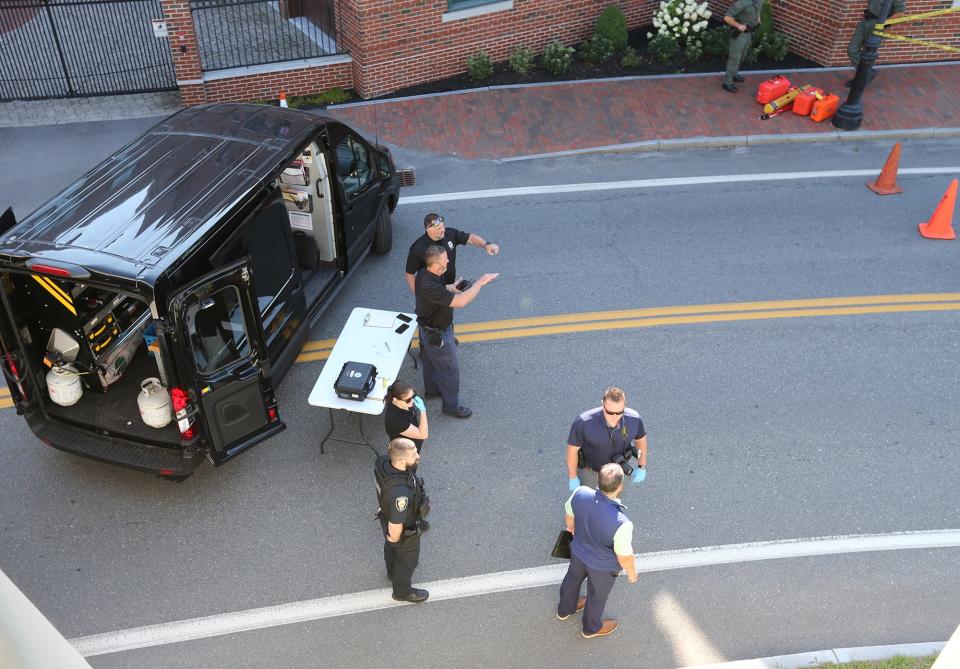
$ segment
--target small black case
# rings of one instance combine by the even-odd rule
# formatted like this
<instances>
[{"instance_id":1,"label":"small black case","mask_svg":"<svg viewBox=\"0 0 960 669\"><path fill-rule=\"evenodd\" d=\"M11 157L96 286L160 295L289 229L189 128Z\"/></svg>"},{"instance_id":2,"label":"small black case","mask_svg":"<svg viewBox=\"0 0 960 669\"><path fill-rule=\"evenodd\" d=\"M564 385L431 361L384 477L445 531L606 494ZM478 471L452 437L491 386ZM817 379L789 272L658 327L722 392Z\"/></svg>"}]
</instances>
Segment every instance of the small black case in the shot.
<instances>
[{"instance_id":1,"label":"small black case","mask_svg":"<svg viewBox=\"0 0 960 669\"><path fill-rule=\"evenodd\" d=\"M377 374L377 370L374 365L349 361L344 364L334 384L335 392L339 398L359 401L363 401L374 388Z\"/></svg>"}]
</instances>

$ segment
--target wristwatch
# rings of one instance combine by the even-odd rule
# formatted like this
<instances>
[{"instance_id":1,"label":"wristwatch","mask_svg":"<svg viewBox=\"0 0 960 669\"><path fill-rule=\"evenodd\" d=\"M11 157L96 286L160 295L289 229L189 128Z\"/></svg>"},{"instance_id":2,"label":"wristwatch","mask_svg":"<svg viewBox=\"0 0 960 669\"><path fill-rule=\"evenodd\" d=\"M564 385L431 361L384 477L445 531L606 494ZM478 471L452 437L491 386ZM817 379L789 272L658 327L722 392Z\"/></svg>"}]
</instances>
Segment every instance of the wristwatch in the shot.
<instances>
[{"instance_id":1,"label":"wristwatch","mask_svg":"<svg viewBox=\"0 0 960 669\"><path fill-rule=\"evenodd\" d=\"M483 245L484 248L494 244L494 243L490 241L486 241Z\"/></svg>"}]
</instances>

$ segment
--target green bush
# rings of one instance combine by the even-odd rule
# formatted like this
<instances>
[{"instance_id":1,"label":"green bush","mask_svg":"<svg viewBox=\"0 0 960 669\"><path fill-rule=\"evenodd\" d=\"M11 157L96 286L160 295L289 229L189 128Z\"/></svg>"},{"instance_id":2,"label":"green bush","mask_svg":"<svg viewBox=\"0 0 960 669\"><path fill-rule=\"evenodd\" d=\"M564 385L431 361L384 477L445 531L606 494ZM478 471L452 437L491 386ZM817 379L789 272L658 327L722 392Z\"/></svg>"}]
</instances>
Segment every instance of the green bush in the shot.
<instances>
[{"instance_id":1,"label":"green bush","mask_svg":"<svg viewBox=\"0 0 960 669\"><path fill-rule=\"evenodd\" d=\"M670 35L662 34L657 34L648 42L648 50L657 61L663 64L668 64L675 58L678 52L679 48L677 40Z\"/></svg>"},{"instance_id":2,"label":"green bush","mask_svg":"<svg viewBox=\"0 0 960 669\"><path fill-rule=\"evenodd\" d=\"M628 68L634 68L639 66L642 64L642 60L638 52L635 48L629 46L624 49L620 63L621 67Z\"/></svg>"},{"instance_id":3,"label":"green bush","mask_svg":"<svg viewBox=\"0 0 960 669\"><path fill-rule=\"evenodd\" d=\"M687 61L691 63L698 61L703 57L704 52L702 43L698 40L694 40L688 40L684 48L684 56Z\"/></svg>"},{"instance_id":4,"label":"green bush","mask_svg":"<svg viewBox=\"0 0 960 669\"><path fill-rule=\"evenodd\" d=\"M565 74L569 69L574 51L572 47L564 46L560 41L555 41L546 47L542 56L542 62L545 69L553 75L558 76Z\"/></svg>"},{"instance_id":5,"label":"green bush","mask_svg":"<svg viewBox=\"0 0 960 669\"><path fill-rule=\"evenodd\" d=\"M708 58L723 58L728 55L729 47L729 29L722 26L717 26L704 31L702 39L703 49L704 56Z\"/></svg>"},{"instance_id":6,"label":"green bush","mask_svg":"<svg viewBox=\"0 0 960 669\"><path fill-rule=\"evenodd\" d=\"M742 61L742 65L748 65L756 63L759 57L761 50L760 44L753 44L746 49Z\"/></svg>"},{"instance_id":7,"label":"green bush","mask_svg":"<svg viewBox=\"0 0 960 669\"><path fill-rule=\"evenodd\" d=\"M785 60L789 52L789 39L787 35L777 30L771 30L765 37L761 44L761 50L763 55L775 61L781 61Z\"/></svg>"},{"instance_id":8,"label":"green bush","mask_svg":"<svg viewBox=\"0 0 960 669\"><path fill-rule=\"evenodd\" d=\"M485 80L492 76L493 72L493 65L488 55L484 51L480 51L474 55L467 58L467 70L470 77L475 80Z\"/></svg>"},{"instance_id":9,"label":"green bush","mask_svg":"<svg viewBox=\"0 0 960 669\"><path fill-rule=\"evenodd\" d=\"M288 102L289 107L294 108L310 108L343 103L352 99L351 94L338 86L314 95L289 97Z\"/></svg>"},{"instance_id":10,"label":"green bush","mask_svg":"<svg viewBox=\"0 0 960 669\"><path fill-rule=\"evenodd\" d=\"M516 48L512 53L509 59L509 65L513 71L522 76L526 76L535 68L535 55L530 48L520 46Z\"/></svg>"},{"instance_id":11,"label":"green bush","mask_svg":"<svg viewBox=\"0 0 960 669\"><path fill-rule=\"evenodd\" d=\"M600 35L594 35L580 45L579 56L582 60L594 66L599 65L609 60L613 53L614 49L610 40Z\"/></svg>"},{"instance_id":12,"label":"green bush","mask_svg":"<svg viewBox=\"0 0 960 669\"><path fill-rule=\"evenodd\" d=\"M628 33L626 20L623 13L618 5L613 4L608 6L599 16L594 30L594 36L602 36L609 40L614 50L618 52L624 50L628 45Z\"/></svg>"},{"instance_id":13,"label":"green bush","mask_svg":"<svg viewBox=\"0 0 960 669\"><path fill-rule=\"evenodd\" d=\"M764 0L761 6L760 21L758 27L754 32L752 41L754 45L761 43L773 28L773 22L769 0Z\"/></svg>"}]
</instances>

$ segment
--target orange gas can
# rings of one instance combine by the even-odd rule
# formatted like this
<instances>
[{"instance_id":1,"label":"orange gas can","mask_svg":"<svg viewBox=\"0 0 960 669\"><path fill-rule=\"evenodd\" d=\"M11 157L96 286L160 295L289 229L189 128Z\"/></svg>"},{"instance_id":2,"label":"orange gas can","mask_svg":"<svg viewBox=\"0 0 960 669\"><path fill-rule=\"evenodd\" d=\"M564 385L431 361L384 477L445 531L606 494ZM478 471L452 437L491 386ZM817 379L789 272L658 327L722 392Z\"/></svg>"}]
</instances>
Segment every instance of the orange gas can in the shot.
<instances>
[{"instance_id":1,"label":"orange gas can","mask_svg":"<svg viewBox=\"0 0 960 669\"><path fill-rule=\"evenodd\" d=\"M821 99L815 101L811 111L811 119L816 122L821 122L830 118L835 114L840 104L840 97L834 94L830 94L825 96Z\"/></svg>"},{"instance_id":2,"label":"orange gas can","mask_svg":"<svg viewBox=\"0 0 960 669\"><path fill-rule=\"evenodd\" d=\"M795 114L806 116L810 114L814 104L817 100L818 94L822 95L823 90L819 88L808 88L799 94L795 100L792 110Z\"/></svg>"},{"instance_id":3,"label":"orange gas can","mask_svg":"<svg viewBox=\"0 0 960 669\"><path fill-rule=\"evenodd\" d=\"M789 90L791 83L787 78L780 75L777 75L772 78L759 84L756 97L756 101L761 104L766 104L782 96Z\"/></svg>"}]
</instances>

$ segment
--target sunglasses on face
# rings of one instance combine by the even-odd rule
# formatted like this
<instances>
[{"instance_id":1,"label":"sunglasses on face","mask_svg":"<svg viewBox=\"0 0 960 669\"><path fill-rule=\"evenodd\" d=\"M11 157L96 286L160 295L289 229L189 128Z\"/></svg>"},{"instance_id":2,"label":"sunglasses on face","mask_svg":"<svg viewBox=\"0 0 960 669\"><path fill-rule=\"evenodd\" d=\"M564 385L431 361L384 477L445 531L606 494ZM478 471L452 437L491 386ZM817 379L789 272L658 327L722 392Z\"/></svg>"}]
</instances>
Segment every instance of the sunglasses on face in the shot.
<instances>
[{"instance_id":1,"label":"sunglasses on face","mask_svg":"<svg viewBox=\"0 0 960 669\"><path fill-rule=\"evenodd\" d=\"M400 401L408 404L412 404L414 400L415 395L412 395L407 398L401 399Z\"/></svg>"},{"instance_id":2,"label":"sunglasses on face","mask_svg":"<svg viewBox=\"0 0 960 669\"><path fill-rule=\"evenodd\" d=\"M603 411L607 414L613 416L617 416L622 415L624 414L624 410L616 411L611 411L604 408Z\"/></svg>"}]
</instances>

